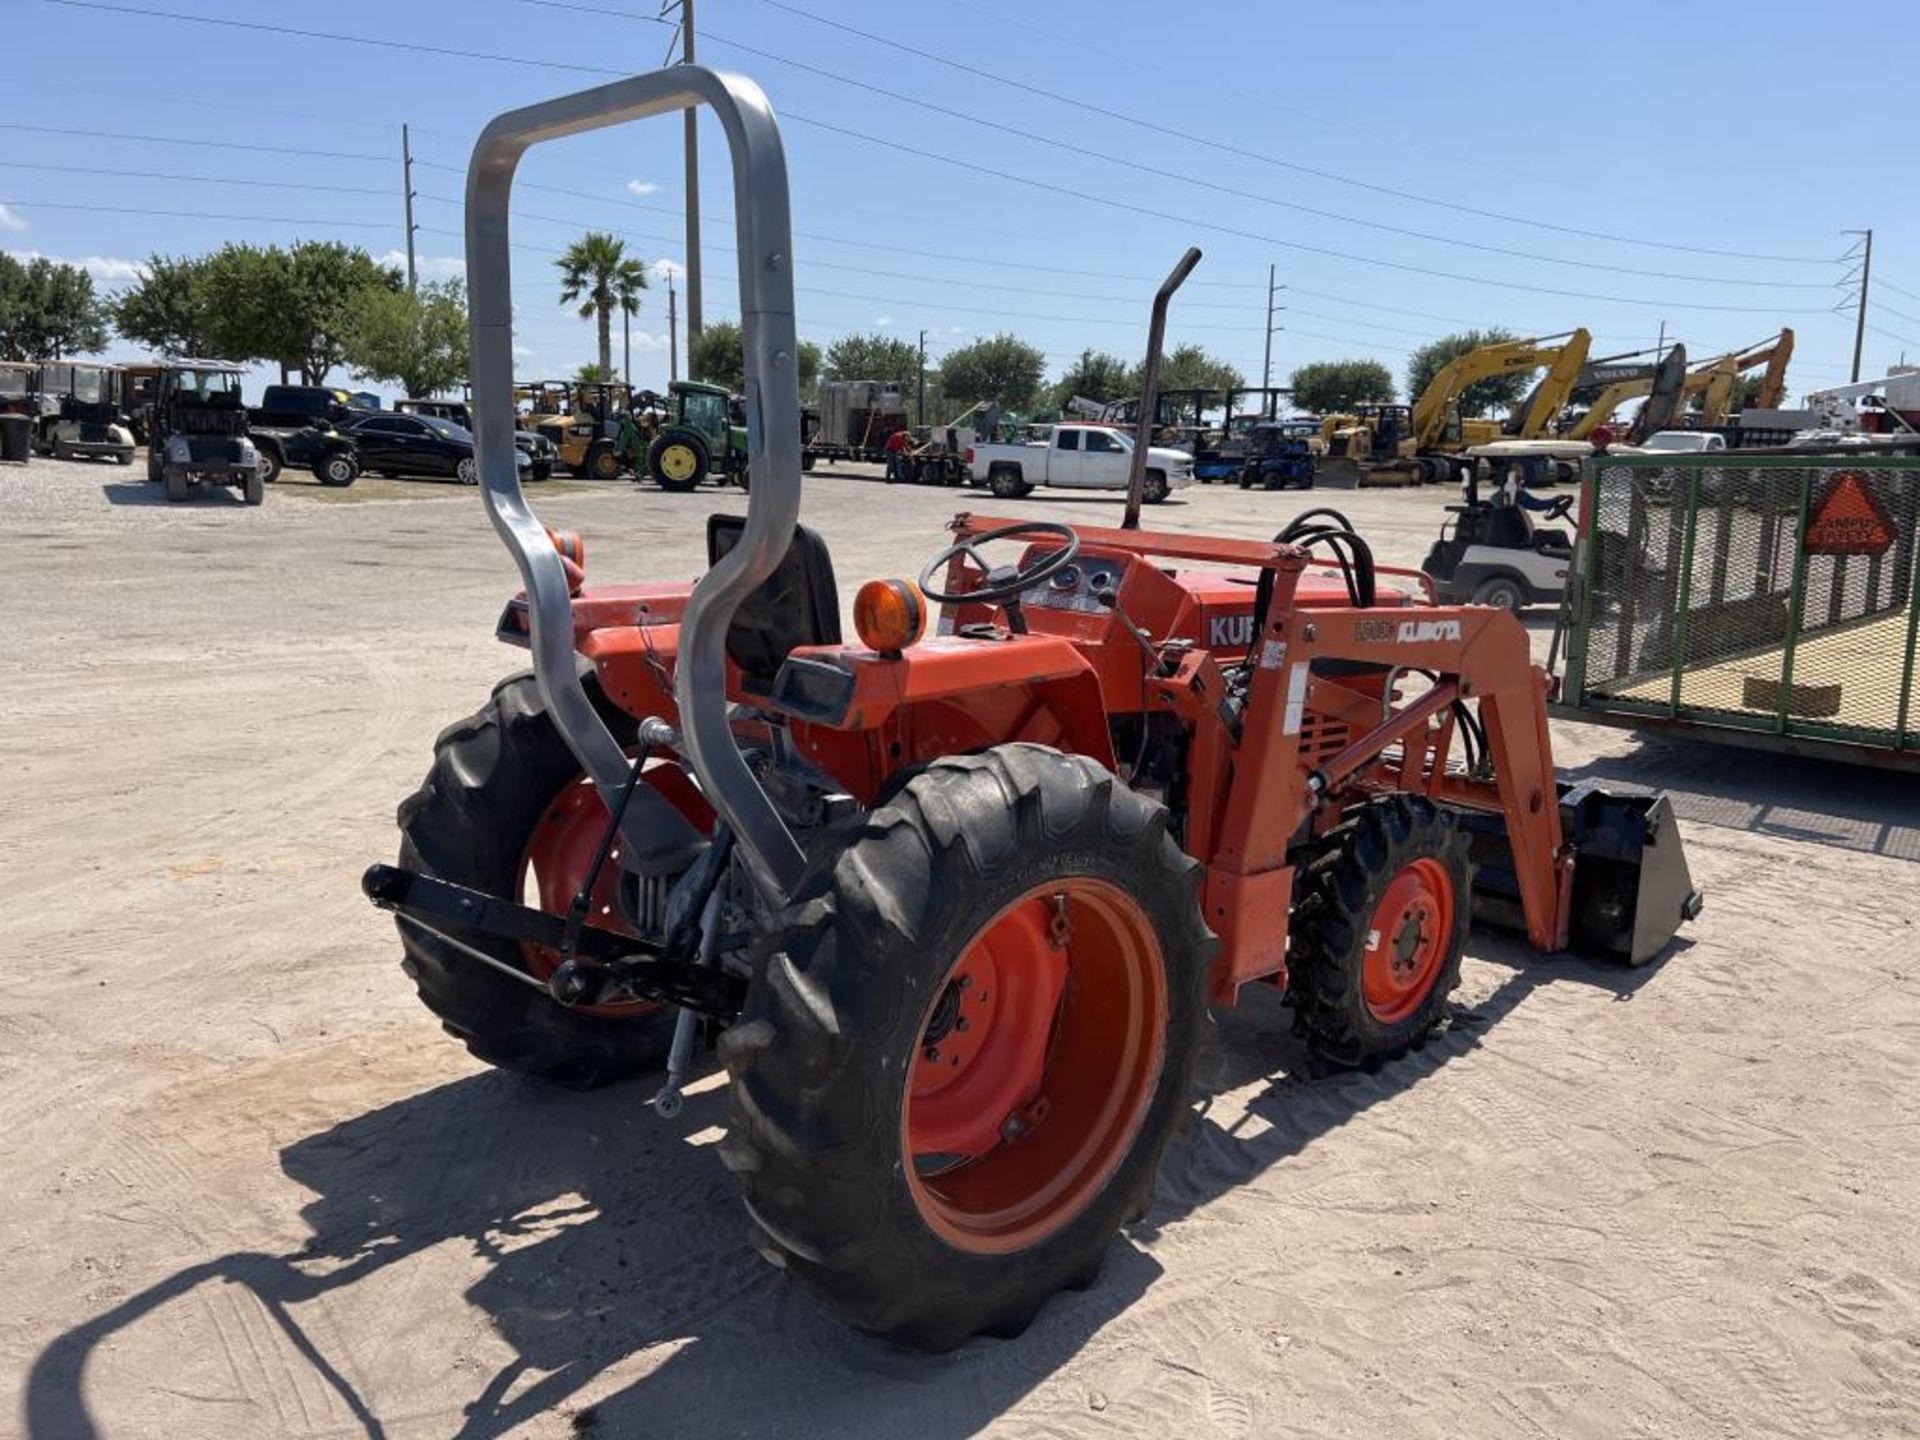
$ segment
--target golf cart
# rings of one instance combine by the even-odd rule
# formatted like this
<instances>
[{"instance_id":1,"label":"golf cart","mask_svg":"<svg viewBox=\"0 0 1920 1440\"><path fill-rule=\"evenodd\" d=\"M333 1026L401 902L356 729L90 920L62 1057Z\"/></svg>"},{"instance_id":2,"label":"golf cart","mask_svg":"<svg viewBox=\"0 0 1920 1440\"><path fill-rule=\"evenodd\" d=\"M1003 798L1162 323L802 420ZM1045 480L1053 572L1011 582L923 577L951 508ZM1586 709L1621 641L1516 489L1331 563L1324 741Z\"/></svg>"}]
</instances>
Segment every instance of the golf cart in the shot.
<instances>
[{"instance_id":1,"label":"golf cart","mask_svg":"<svg viewBox=\"0 0 1920 1440\"><path fill-rule=\"evenodd\" d=\"M248 434L248 416L241 397L241 367L225 360L169 359L162 367L155 399L148 453L148 480L164 482L168 502L184 501L197 489L216 486L240 490L246 505L257 506L264 500L265 468Z\"/></svg>"},{"instance_id":2,"label":"golf cart","mask_svg":"<svg viewBox=\"0 0 1920 1440\"><path fill-rule=\"evenodd\" d=\"M667 491L684 492L694 490L712 471L719 470L728 479L745 487L747 480L747 432L737 403L726 387L695 381L675 381L669 385L668 413L646 451L645 472Z\"/></svg>"},{"instance_id":3,"label":"golf cart","mask_svg":"<svg viewBox=\"0 0 1920 1440\"><path fill-rule=\"evenodd\" d=\"M1463 485L1463 503L1445 507L1454 519L1446 524L1422 563L1421 570L1433 579L1439 604L1488 604L1518 613L1533 604L1559 604L1564 596L1573 552L1573 536L1565 529L1537 524L1535 514L1548 521L1567 519L1574 497L1565 494L1549 502L1533 498L1512 470L1486 501L1470 471Z\"/></svg>"},{"instance_id":4,"label":"golf cart","mask_svg":"<svg viewBox=\"0 0 1920 1440\"><path fill-rule=\"evenodd\" d=\"M58 459L106 458L124 466L133 463L134 437L121 411L121 373L119 367L85 363L49 363L40 368L39 389L46 412L38 418L33 441L36 452Z\"/></svg>"},{"instance_id":5,"label":"golf cart","mask_svg":"<svg viewBox=\"0 0 1920 1440\"><path fill-rule=\"evenodd\" d=\"M1297 424L1280 421L1263 421L1253 425L1236 438L1245 451L1238 474L1238 483L1242 489L1258 487L1273 491L1294 487L1310 490L1314 486L1315 460L1309 440Z\"/></svg>"}]
</instances>

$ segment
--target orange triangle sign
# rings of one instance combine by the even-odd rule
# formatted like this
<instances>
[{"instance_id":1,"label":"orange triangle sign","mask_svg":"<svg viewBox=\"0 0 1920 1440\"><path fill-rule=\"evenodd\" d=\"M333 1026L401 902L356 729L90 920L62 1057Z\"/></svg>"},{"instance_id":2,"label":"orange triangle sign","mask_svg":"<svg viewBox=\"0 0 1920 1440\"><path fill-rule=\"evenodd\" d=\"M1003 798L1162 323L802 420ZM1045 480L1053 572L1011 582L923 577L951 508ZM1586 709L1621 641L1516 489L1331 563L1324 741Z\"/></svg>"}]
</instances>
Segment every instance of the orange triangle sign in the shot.
<instances>
[{"instance_id":1,"label":"orange triangle sign","mask_svg":"<svg viewBox=\"0 0 1920 1440\"><path fill-rule=\"evenodd\" d=\"M1863 471L1851 470L1833 474L1815 499L1808 516L1803 550L1809 554L1882 554L1891 547L1897 537L1895 524Z\"/></svg>"}]
</instances>

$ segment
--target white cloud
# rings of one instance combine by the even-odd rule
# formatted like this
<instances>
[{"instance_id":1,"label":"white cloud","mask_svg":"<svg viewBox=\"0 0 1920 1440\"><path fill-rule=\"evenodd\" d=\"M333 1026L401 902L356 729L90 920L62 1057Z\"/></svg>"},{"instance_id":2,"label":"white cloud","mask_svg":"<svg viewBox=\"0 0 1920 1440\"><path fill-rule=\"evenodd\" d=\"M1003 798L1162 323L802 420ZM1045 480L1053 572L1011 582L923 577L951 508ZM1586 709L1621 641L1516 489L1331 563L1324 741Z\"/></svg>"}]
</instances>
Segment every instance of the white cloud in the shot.
<instances>
[{"instance_id":1,"label":"white cloud","mask_svg":"<svg viewBox=\"0 0 1920 1440\"><path fill-rule=\"evenodd\" d=\"M427 280L440 280L463 277L465 273L465 260L458 256L422 256L416 255L416 268L419 278ZM404 272L406 267L406 252L394 247L377 258L377 264Z\"/></svg>"},{"instance_id":2,"label":"white cloud","mask_svg":"<svg viewBox=\"0 0 1920 1440\"><path fill-rule=\"evenodd\" d=\"M957 325L951 325L948 330L948 334L960 334L965 333L964 327Z\"/></svg>"},{"instance_id":3,"label":"white cloud","mask_svg":"<svg viewBox=\"0 0 1920 1440\"><path fill-rule=\"evenodd\" d=\"M19 251L9 250L8 254L16 260L27 263L35 259L47 259L56 263L74 265L84 270L96 281L104 283L126 283L144 278L147 269L142 262L94 255L72 259L45 255L37 251Z\"/></svg>"},{"instance_id":4,"label":"white cloud","mask_svg":"<svg viewBox=\"0 0 1920 1440\"><path fill-rule=\"evenodd\" d=\"M877 316L874 323L878 326L884 327L891 326L894 322L892 315L881 315Z\"/></svg>"},{"instance_id":5,"label":"white cloud","mask_svg":"<svg viewBox=\"0 0 1920 1440\"><path fill-rule=\"evenodd\" d=\"M676 283L683 281L686 274L686 267L679 262L667 257L663 257L653 262L653 269L656 276L662 279L672 278Z\"/></svg>"},{"instance_id":6,"label":"white cloud","mask_svg":"<svg viewBox=\"0 0 1920 1440\"><path fill-rule=\"evenodd\" d=\"M535 352L529 347L524 345L516 344L512 347L512 353L515 358L525 358L530 356Z\"/></svg>"},{"instance_id":7,"label":"white cloud","mask_svg":"<svg viewBox=\"0 0 1920 1440\"><path fill-rule=\"evenodd\" d=\"M24 232L29 228L25 220L17 215L4 203L0 203L0 230L18 232Z\"/></svg>"},{"instance_id":8,"label":"white cloud","mask_svg":"<svg viewBox=\"0 0 1920 1440\"><path fill-rule=\"evenodd\" d=\"M636 196L643 197L651 195L659 191L660 187L657 183L642 181L638 179L630 179L625 186L628 192Z\"/></svg>"}]
</instances>

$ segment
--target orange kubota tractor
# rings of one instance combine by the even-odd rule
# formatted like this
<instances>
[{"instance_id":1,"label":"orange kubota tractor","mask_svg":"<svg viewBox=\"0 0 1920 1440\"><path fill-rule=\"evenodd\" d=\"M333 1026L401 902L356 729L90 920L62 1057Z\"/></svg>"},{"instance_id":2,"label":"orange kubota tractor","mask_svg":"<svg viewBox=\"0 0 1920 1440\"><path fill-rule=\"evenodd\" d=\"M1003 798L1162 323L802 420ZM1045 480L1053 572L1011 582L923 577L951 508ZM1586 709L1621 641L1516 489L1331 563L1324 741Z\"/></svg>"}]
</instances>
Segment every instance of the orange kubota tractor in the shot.
<instances>
[{"instance_id":1,"label":"orange kubota tractor","mask_svg":"<svg viewBox=\"0 0 1920 1440\"><path fill-rule=\"evenodd\" d=\"M849 642L827 545L798 521L801 481L788 200L782 144L767 100L751 81L687 65L500 116L478 141L468 184L468 262L483 496L526 587L504 610L500 638L531 649L534 665L441 735L426 782L400 809L400 862L368 870L365 891L398 917L406 964L423 1000L479 1058L579 1086L667 1067L655 1105L672 1114L695 1045L713 1042L732 1082L724 1160L739 1178L755 1244L854 1325L930 1349L1021 1328L1053 1291L1092 1283L1112 1236L1147 1208L1159 1159L1185 1112L1207 1010L1258 986L1285 993L1313 1055L1333 1066L1372 1066L1419 1044L1440 1019L1475 909L1521 927L1536 948L1646 963L1698 907L1668 803L1555 784L1541 673L1519 621L1503 610L1432 605L1421 576L1383 566L1336 513L1310 514L1271 542L959 515L920 577L870 580L857 591ZM747 514L708 520L709 570L695 582L588 585L578 537L548 531L529 512L513 463L507 204L518 156L536 142L704 103L713 106L732 146L754 482Z\"/></svg>"}]
</instances>

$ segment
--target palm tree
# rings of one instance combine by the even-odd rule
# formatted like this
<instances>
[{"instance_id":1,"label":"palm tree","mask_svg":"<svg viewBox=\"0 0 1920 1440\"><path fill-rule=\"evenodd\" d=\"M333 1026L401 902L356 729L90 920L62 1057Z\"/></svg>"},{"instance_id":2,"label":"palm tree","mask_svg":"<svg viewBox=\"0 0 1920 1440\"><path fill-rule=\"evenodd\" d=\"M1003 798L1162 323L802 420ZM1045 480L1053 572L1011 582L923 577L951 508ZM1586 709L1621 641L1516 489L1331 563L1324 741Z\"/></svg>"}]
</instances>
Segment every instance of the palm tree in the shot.
<instances>
[{"instance_id":1,"label":"palm tree","mask_svg":"<svg viewBox=\"0 0 1920 1440\"><path fill-rule=\"evenodd\" d=\"M645 263L627 256L624 241L611 233L591 231L572 244L556 264L562 275L561 304L570 305L579 302L578 315L597 318L599 364L603 372L612 374L610 320L615 307L631 316L639 311L639 292L648 287Z\"/></svg>"}]
</instances>

